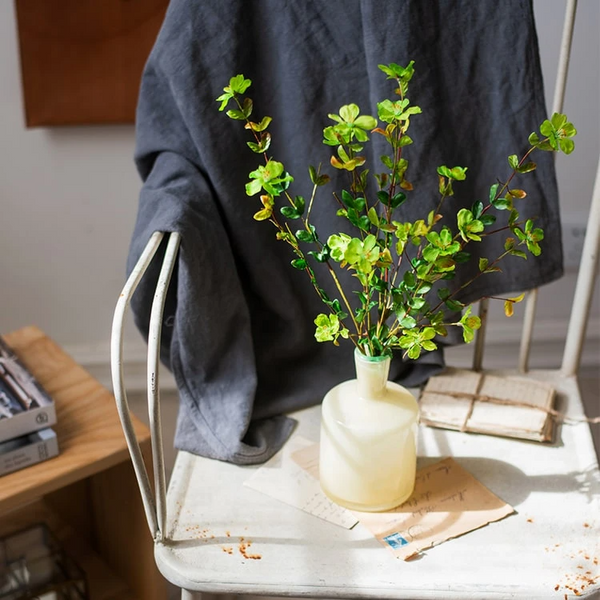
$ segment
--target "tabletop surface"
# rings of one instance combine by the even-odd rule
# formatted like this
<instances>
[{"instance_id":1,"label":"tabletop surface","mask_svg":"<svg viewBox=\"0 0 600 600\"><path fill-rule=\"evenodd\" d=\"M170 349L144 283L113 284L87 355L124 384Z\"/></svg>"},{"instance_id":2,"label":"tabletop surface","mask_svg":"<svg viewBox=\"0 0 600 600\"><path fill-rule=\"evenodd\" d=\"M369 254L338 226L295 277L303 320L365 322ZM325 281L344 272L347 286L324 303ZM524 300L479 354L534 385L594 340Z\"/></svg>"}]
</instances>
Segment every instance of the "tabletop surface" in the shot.
<instances>
[{"instance_id":1,"label":"tabletop surface","mask_svg":"<svg viewBox=\"0 0 600 600\"><path fill-rule=\"evenodd\" d=\"M3 336L25 365L56 402L57 424L53 427L58 435L59 456L1 477L0 482L0 514L21 506L50 492L129 460L127 447L112 394L80 366L40 329L30 326ZM148 444L150 435L147 427L134 417L134 426L140 443Z\"/></svg>"},{"instance_id":2,"label":"tabletop surface","mask_svg":"<svg viewBox=\"0 0 600 600\"><path fill-rule=\"evenodd\" d=\"M600 474L588 424L560 425L553 445L423 427L419 431L419 467L449 455L507 503L515 507L516 514L424 551L417 559L406 562L394 558L360 523L349 531L280 502L243 485L257 467L240 467L179 452L172 478L168 498L169 541L156 546L155 554L160 569L170 580L187 589L211 592L334 597L430 599L521 598L528 600L573 597L600 597ZM557 408L573 417L584 414L576 380L561 378L557 372L533 372L528 376L554 384L558 392ZM320 412L318 406L292 415L298 420L297 434L318 441ZM248 559L241 545L251 539L251 551L261 559Z\"/></svg>"}]
</instances>

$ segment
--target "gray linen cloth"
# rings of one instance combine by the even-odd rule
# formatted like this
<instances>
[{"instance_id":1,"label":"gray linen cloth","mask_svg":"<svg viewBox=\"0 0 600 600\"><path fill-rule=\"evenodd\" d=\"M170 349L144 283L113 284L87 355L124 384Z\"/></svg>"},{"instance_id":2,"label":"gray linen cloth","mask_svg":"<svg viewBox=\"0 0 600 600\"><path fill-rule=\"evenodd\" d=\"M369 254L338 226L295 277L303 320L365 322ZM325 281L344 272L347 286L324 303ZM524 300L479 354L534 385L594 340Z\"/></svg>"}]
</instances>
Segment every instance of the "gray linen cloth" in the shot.
<instances>
[{"instance_id":1,"label":"gray linen cloth","mask_svg":"<svg viewBox=\"0 0 600 600\"><path fill-rule=\"evenodd\" d=\"M440 0L432 3L415 0L251 0L223 0L203 2L172 0L163 26L144 71L138 105L136 162L143 184L128 262L130 272L154 230L181 232L182 244L165 314L161 358L174 372L181 396L175 444L179 449L240 464L263 462L281 447L294 425L284 413L319 403L328 388L353 376L352 344L318 344L314 338L313 318L325 310L304 273L290 268L290 248L275 239L273 226L251 219L261 205L243 192L248 175L261 161L245 147L248 132L219 112L215 99L232 76L241 72L254 81L251 91L257 116L272 115L273 143L269 152L295 176L292 193L310 196L307 164L325 164L334 182L321 190L311 217L323 238L342 227L331 192L348 186L342 174L329 167L330 148L321 143L322 128L331 123L326 115L353 101L365 114L376 114L375 101L393 97L392 87L376 66L381 63L415 61L416 73L408 93L412 103L421 106L424 114L412 118L411 135L416 143L403 154L410 162L408 177L415 189L396 215L401 221L424 217L438 202L436 166L468 166L468 181L455 185L456 195L447 202L448 216L486 196L493 181L508 174L507 154L524 152L528 135L545 117L544 97L531 0ZM551 154L537 156L538 169L522 182L529 195L521 204L522 215L536 218L547 231L542 260L506 259L501 274L482 276L462 298L466 300L529 288L554 280L563 273L556 185ZM407 365L395 356L390 378L408 385L419 384L444 366L441 349ZM136 323L145 336L163 247L131 302ZM470 265L452 285L466 280L477 268L478 256L495 257L501 252L504 236L491 237L475 249ZM376 136L366 152L374 173L382 170L378 157L386 151L383 141ZM331 297L338 297L326 274L320 272ZM352 286L353 279L343 274L342 281ZM454 333L446 343L459 341Z\"/></svg>"}]
</instances>

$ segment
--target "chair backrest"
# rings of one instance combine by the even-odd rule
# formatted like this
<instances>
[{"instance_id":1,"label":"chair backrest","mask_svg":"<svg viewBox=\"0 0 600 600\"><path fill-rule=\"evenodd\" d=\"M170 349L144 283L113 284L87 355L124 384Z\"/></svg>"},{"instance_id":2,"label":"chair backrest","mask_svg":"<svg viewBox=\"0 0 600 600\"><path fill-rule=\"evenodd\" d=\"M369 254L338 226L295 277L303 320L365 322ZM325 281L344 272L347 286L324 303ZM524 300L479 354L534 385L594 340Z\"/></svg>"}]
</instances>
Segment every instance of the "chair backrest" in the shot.
<instances>
[{"instance_id":1,"label":"chair backrest","mask_svg":"<svg viewBox=\"0 0 600 600\"><path fill-rule=\"evenodd\" d=\"M600 232L600 161L599 161L582 255L563 357L561 371L566 376L573 376L578 372L593 293L594 283L597 270ZM565 15L553 101L553 113L561 113L563 108L570 58L577 4L577 0L568 0ZM538 289L528 291L522 331L518 367L521 372L528 372L538 295ZM480 302L479 315L482 319L482 328L477 332L472 366L474 370L481 370L484 352L488 304L487 299Z\"/></svg>"}]
</instances>

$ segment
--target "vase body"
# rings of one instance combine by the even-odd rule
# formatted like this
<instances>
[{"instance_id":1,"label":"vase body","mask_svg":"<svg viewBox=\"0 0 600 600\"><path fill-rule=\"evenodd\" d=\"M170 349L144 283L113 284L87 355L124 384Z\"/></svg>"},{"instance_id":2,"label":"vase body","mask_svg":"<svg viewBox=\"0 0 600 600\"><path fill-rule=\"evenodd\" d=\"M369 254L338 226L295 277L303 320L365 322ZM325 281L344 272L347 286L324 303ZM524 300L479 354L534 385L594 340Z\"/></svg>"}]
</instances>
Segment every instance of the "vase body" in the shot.
<instances>
[{"instance_id":1,"label":"vase body","mask_svg":"<svg viewBox=\"0 0 600 600\"><path fill-rule=\"evenodd\" d=\"M416 468L416 444L418 413L418 405L414 397L405 388L388 380L390 359L382 357L367 357L356 351L355 358L357 378L340 384L329 391L323 400L320 441L320 478L321 486L326 495L335 502L350 509L362 511L383 511L397 506L410 497L414 488Z\"/></svg>"}]
</instances>

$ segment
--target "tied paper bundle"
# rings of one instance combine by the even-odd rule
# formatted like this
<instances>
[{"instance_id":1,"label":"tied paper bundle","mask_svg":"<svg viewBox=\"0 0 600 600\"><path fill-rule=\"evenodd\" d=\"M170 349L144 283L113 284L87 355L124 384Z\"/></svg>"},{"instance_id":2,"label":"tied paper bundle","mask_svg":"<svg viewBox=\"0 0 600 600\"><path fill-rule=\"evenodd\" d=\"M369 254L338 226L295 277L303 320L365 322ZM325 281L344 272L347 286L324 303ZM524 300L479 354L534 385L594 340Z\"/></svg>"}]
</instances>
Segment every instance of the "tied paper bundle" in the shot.
<instances>
[{"instance_id":1,"label":"tied paper bundle","mask_svg":"<svg viewBox=\"0 0 600 600\"><path fill-rule=\"evenodd\" d=\"M431 378L425 388L420 398L421 423L430 426L462 431L518 438L543 442L551 442L553 438L555 411L553 407L555 395L554 389L547 384L518 377L502 377L465 370L450 370L445 374Z\"/></svg>"}]
</instances>

